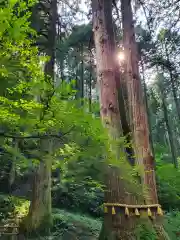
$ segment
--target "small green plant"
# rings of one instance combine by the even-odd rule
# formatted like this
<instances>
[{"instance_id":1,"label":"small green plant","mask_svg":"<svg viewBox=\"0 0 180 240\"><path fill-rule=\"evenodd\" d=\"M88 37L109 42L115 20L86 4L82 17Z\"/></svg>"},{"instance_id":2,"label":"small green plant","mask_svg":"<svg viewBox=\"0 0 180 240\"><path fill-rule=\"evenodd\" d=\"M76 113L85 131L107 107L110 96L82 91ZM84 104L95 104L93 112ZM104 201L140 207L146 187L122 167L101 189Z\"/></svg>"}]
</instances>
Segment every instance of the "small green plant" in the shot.
<instances>
[{"instance_id":1,"label":"small green plant","mask_svg":"<svg viewBox=\"0 0 180 240\"><path fill-rule=\"evenodd\" d=\"M179 240L180 238L180 213L177 211L172 211L168 213L167 213L164 219L164 227L169 236L171 240Z\"/></svg>"},{"instance_id":2,"label":"small green plant","mask_svg":"<svg viewBox=\"0 0 180 240\"><path fill-rule=\"evenodd\" d=\"M136 232L137 240L157 240L157 235L155 231L153 230L155 229L152 229L151 225L147 223L146 224L144 223L140 223L136 229L135 234Z\"/></svg>"}]
</instances>

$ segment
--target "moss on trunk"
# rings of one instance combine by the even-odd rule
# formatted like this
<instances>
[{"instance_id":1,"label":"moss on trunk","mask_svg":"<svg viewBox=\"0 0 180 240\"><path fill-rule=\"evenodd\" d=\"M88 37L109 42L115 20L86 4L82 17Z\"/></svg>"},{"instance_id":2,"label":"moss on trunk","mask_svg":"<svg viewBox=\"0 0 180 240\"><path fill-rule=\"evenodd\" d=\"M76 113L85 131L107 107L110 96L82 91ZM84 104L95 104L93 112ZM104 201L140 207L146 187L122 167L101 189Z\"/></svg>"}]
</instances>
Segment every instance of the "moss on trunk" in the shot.
<instances>
[{"instance_id":1,"label":"moss on trunk","mask_svg":"<svg viewBox=\"0 0 180 240\"><path fill-rule=\"evenodd\" d=\"M48 230L52 223L51 210L51 159L47 159L43 162L41 162L38 168L34 178L33 188L32 199L29 211L29 213L26 220L25 221L25 232L29 232L28 233L37 231L42 230Z\"/></svg>"}]
</instances>

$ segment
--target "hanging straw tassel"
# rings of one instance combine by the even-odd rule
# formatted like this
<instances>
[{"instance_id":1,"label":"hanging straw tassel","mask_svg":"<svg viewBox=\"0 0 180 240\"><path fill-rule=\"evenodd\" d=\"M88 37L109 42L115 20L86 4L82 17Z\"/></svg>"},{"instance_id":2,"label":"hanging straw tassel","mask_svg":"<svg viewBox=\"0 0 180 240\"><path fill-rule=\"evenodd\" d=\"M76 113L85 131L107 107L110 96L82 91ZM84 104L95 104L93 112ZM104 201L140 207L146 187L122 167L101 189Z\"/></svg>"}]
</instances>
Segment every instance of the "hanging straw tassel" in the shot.
<instances>
[{"instance_id":1,"label":"hanging straw tassel","mask_svg":"<svg viewBox=\"0 0 180 240\"><path fill-rule=\"evenodd\" d=\"M115 209L116 208L112 207L112 215L115 215L116 213Z\"/></svg>"},{"instance_id":2,"label":"hanging straw tassel","mask_svg":"<svg viewBox=\"0 0 180 240\"><path fill-rule=\"evenodd\" d=\"M148 216L151 217L152 215L152 213L149 207L147 211L148 212Z\"/></svg>"},{"instance_id":3,"label":"hanging straw tassel","mask_svg":"<svg viewBox=\"0 0 180 240\"><path fill-rule=\"evenodd\" d=\"M138 208L135 209L135 214L136 216L140 216L140 214Z\"/></svg>"},{"instance_id":4,"label":"hanging straw tassel","mask_svg":"<svg viewBox=\"0 0 180 240\"><path fill-rule=\"evenodd\" d=\"M104 206L104 213L108 213L108 209L107 206Z\"/></svg>"},{"instance_id":5,"label":"hanging straw tassel","mask_svg":"<svg viewBox=\"0 0 180 240\"><path fill-rule=\"evenodd\" d=\"M159 205L157 209L157 214L161 216L163 216L163 212L161 207Z\"/></svg>"},{"instance_id":6,"label":"hanging straw tassel","mask_svg":"<svg viewBox=\"0 0 180 240\"><path fill-rule=\"evenodd\" d=\"M125 215L128 216L129 216L129 210L127 206L125 209Z\"/></svg>"}]
</instances>

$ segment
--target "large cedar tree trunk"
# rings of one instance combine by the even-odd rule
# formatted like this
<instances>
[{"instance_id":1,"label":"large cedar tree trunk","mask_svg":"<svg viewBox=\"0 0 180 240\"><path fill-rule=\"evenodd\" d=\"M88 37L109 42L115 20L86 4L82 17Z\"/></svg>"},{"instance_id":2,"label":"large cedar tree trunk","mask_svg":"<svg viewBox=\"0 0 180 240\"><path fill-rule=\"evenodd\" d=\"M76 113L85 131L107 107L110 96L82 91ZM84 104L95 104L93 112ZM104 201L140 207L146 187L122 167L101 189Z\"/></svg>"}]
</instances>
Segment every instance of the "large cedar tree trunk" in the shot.
<instances>
[{"instance_id":1,"label":"large cedar tree trunk","mask_svg":"<svg viewBox=\"0 0 180 240\"><path fill-rule=\"evenodd\" d=\"M52 141L45 139L40 139L40 144L41 160L39 165L35 174L34 180L32 188L32 198L29 210L29 213L25 222L25 231L30 232L34 232L39 229L39 230L43 229L48 231L48 230L52 222L51 205L51 179L52 159L51 155L52 149ZM55 81L54 80L54 76L55 54L56 32L57 10L57 0L51 0L49 15L48 37L47 41L48 43L46 51L47 55L51 58L48 61L45 66L45 77L47 78L51 77L51 81ZM42 103L44 104L44 107L41 118L42 122L46 112L46 99L49 99L50 95L46 96L46 95L51 93L45 91L45 99L42 99ZM52 85L56 83L52 82Z\"/></svg>"},{"instance_id":2,"label":"large cedar tree trunk","mask_svg":"<svg viewBox=\"0 0 180 240\"><path fill-rule=\"evenodd\" d=\"M44 154L42 156L42 160L39 164L36 171L33 181L32 192L32 198L29 210L29 213L25 222L26 225L24 230L28 233L28 234L32 232L33 233L38 230L38 231L43 230L43 232L47 234L49 230L49 226L52 224L51 214L52 216L51 205L51 176L52 160L50 154L49 156ZM41 150L41 153L43 153L43 150ZM45 145L46 145L47 148L47 142ZM41 141L41 145L42 147L42 143Z\"/></svg>"},{"instance_id":3,"label":"large cedar tree trunk","mask_svg":"<svg viewBox=\"0 0 180 240\"><path fill-rule=\"evenodd\" d=\"M135 153L136 163L140 166L143 171L141 171L141 178L144 189L145 204L158 204L158 199L156 187L156 181L154 167L154 161L151 148L149 134L147 113L145 108L145 104L143 98L143 92L140 78L139 69L139 62L140 58L138 56L137 47L135 37L135 32L131 4L131 0L121 0L122 23L123 27L123 38L126 60L126 79L128 95L128 101L130 118L130 124L132 132L133 144L134 149ZM159 239L169 239L163 228L161 224L161 220L157 216L154 222L154 225Z\"/></svg>"},{"instance_id":4,"label":"large cedar tree trunk","mask_svg":"<svg viewBox=\"0 0 180 240\"><path fill-rule=\"evenodd\" d=\"M121 0L122 21L123 25L123 38L125 51L126 61L126 81L127 85L129 109L130 118L130 124L133 137L133 143L135 152L136 162L138 164L145 170L142 179L148 193L146 199L146 203L156 203L158 202L154 169L154 162L153 158L149 139L149 135L148 122L147 115L143 98L143 94L140 77L138 64L139 60L137 50L133 20L131 4L131 0Z\"/></svg>"},{"instance_id":5,"label":"large cedar tree trunk","mask_svg":"<svg viewBox=\"0 0 180 240\"><path fill-rule=\"evenodd\" d=\"M96 50L97 72L98 83L100 87L100 105L101 117L104 127L108 130L112 153L118 161L121 157L121 160L127 161L124 147L116 142L122 137L123 133L120 116L118 99L117 84L117 68L115 52L116 52L114 35L112 21L112 0L92 0L93 26L95 46ZM127 240L136 239L134 233L135 218L126 218L124 212L112 215L110 208L107 215L105 213L103 226L100 235L99 239L104 240L114 240L118 239ZM136 200L134 196L131 198L131 192L127 190L127 186L121 175L120 169L107 167L107 173L105 181L107 188L105 192L105 202L118 203L135 204Z\"/></svg>"}]
</instances>

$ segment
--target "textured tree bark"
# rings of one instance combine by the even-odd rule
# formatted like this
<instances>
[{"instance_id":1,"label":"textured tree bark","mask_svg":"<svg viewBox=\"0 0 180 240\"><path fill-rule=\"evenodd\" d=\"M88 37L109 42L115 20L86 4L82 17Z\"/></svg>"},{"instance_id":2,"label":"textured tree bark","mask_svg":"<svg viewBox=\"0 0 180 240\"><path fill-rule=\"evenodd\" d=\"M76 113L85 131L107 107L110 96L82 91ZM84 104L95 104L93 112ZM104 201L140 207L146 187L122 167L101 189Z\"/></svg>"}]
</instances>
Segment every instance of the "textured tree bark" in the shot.
<instances>
[{"instance_id":1,"label":"textured tree bark","mask_svg":"<svg viewBox=\"0 0 180 240\"><path fill-rule=\"evenodd\" d=\"M130 164L130 165L134 166L135 162L134 155L134 151L131 145L132 138L131 137L131 131L128 117L129 113L128 115L129 109L128 111L127 96L127 90L126 85L124 81L124 74L120 72L118 68L117 67L116 74L116 86L118 94L119 112L120 110L121 121L123 134L126 140L127 146L125 149L128 157L128 161Z\"/></svg>"},{"instance_id":2,"label":"textured tree bark","mask_svg":"<svg viewBox=\"0 0 180 240\"><path fill-rule=\"evenodd\" d=\"M89 112L93 111L92 110L92 72L91 71L93 70L90 70L89 83L89 89L88 98L89 108Z\"/></svg>"},{"instance_id":3,"label":"textured tree bark","mask_svg":"<svg viewBox=\"0 0 180 240\"><path fill-rule=\"evenodd\" d=\"M146 203L157 203L158 201L156 187L154 168L154 163L150 144L149 137L148 121L143 98L143 93L140 79L138 63L139 62L136 43L131 5L131 0L121 0L121 5L123 28L123 38L125 51L126 61L126 80L128 95L129 110L130 116L130 124L133 136L133 142L136 160L136 163L140 165L144 169L142 178L145 186L148 188L148 198L146 198Z\"/></svg>"},{"instance_id":4,"label":"textured tree bark","mask_svg":"<svg viewBox=\"0 0 180 240\"><path fill-rule=\"evenodd\" d=\"M133 140L133 145L135 153L136 163L142 168L141 175L142 182L145 192L144 190L145 204L158 204L158 199L156 187L156 181L154 167L154 161L151 148L149 137L148 120L144 102L143 97L143 91L142 89L139 71L139 60L137 49L133 19L131 3L131 0L121 0L122 23L123 27L123 39L125 51L126 61L126 79L128 95L128 101L130 117L130 125L132 130ZM157 232L158 239L167 239L167 236L164 232L161 223L157 217L153 224Z\"/></svg>"},{"instance_id":5,"label":"textured tree bark","mask_svg":"<svg viewBox=\"0 0 180 240\"><path fill-rule=\"evenodd\" d=\"M140 62L142 71L142 77L143 89L144 95L145 107L147 115L148 123L149 134L149 138L151 146L152 151L152 155L155 156L154 148L153 143L152 129L150 115L151 112L148 105L148 94L147 85L145 79L145 73L143 60L141 58L141 64Z\"/></svg>"},{"instance_id":6,"label":"textured tree bark","mask_svg":"<svg viewBox=\"0 0 180 240\"><path fill-rule=\"evenodd\" d=\"M44 156L46 155L42 156L42 160L37 168L37 170L34 177L32 191L32 198L27 218L25 222L25 232L29 233L37 231L42 230L45 232L47 229L47 234L49 230L49 225L50 227L52 223L51 198L51 174L52 160L50 155ZM44 148L46 144L46 149L47 147L47 143L45 143ZM42 147L42 142L41 145ZM49 151L50 153L50 148Z\"/></svg>"},{"instance_id":7,"label":"textured tree bark","mask_svg":"<svg viewBox=\"0 0 180 240\"><path fill-rule=\"evenodd\" d=\"M177 111L177 113L179 121L180 121L180 104L178 98L177 88L175 83L175 79L174 78L171 70L169 70L170 79L171 83L172 91L175 104Z\"/></svg>"},{"instance_id":8,"label":"textured tree bark","mask_svg":"<svg viewBox=\"0 0 180 240\"><path fill-rule=\"evenodd\" d=\"M127 162L125 151L123 144L119 144L118 141L123 135L123 133L120 116L119 107L117 87L117 67L115 52L116 54L114 35L112 21L112 0L92 0L93 20L93 27L96 52L97 70L97 76L100 89L100 102L101 116L104 127L108 130L111 148L113 155L117 161L119 160ZM134 228L136 222L135 218L127 218L123 212L113 215L109 210L107 215L105 213L103 226L100 234L99 239L104 240L129 239L127 240L135 239ZM107 187L105 194L105 202L117 203L136 204L136 197L128 191L126 183L122 178L122 174L121 170L115 167L107 167L106 172L105 183Z\"/></svg>"},{"instance_id":9,"label":"textured tree bark","mask_svg":"<svg viewBox=\"0 0 180 240\"><path fill-rule=\"evenodd\" d=\"M175 168L178 168L178 163L177 159L176 152L174 145L173 135L171 127L169 121L168 115L168 111L166 101L164 90L163 84L162 82L159 86L159 90L161 95L162 102L162 106L163 110L164 118L165 123L168 134L169 145L170 147L172 158L172 163L174 164Z\"/></svg>"},{"instance_id":10,"label":"textured tree bark","mask_svg":"<svg viewBox=\"0 0 180 240\"><path fill-rule=\"evenodd\" d=\"M176 108L179 121L180 121L180 104L178 98L177 87L175 82L175 78L174 78L171 66L170 66L168 70L170 78L170 80L172 91L173 96ZM168 52L168 47L165 43L165 48L166 58L169 63L170 63L170 58Z\"/></svg>"},{"instance_id":11,"label":"textured tree bark","mask_svg":"<svg viewBox=\"0 0 180 240\"><path fill-rule=\"evenodd\" d=\"M35 174L34 180L32 188L32 198L27 218L24 222L21 229L28 233L35 232L42 229L48 232L50 228L52 222L51 205L51 179L52 159L51 155L52 151L52 141L40 139L40 147L39 151L41 152L41 160L39 165ZM54 81L55 52L56 36L57 9L57 0L51 0L49 14L48 42L48 48L46 49L46 53L50 58L48 62L46 63L44 71L45 73L45 78L51 77L51 80ZM42 121L46 113L46 108L49 100L45 100L51 97L45 91L45 99L42 99L42 103L44 104L44 107L41 118ZM56 84L52 81L52 85Z\"/></svg>"},{"instance_id":12,"label":"textured tree bark","mask_svg":"<svg viewBox=\"0 0 180 240\"><path fill-rule=\"evenodd\" d=\"M9 177L9 190L11 194L13 184L14 184L15 179L16 175L16 158L18 157L14 156L12 159L10 168ZM17 151L18 149L18 141L17 139L13 139L13 146Z\"/></svg>"},{"instance_id":13,"label":"textured tree bark","mask_svg":"<svg viewBox=\"0 0 180 240\"><path fill-rule=\"evenodd\" d=\"M83 60L84 54L84 48L83 44L81 44L80 49L81 62L80 77L80 92L81 106L83 105L84 91L84 58Z\"/></svg>"}]
</instances>

